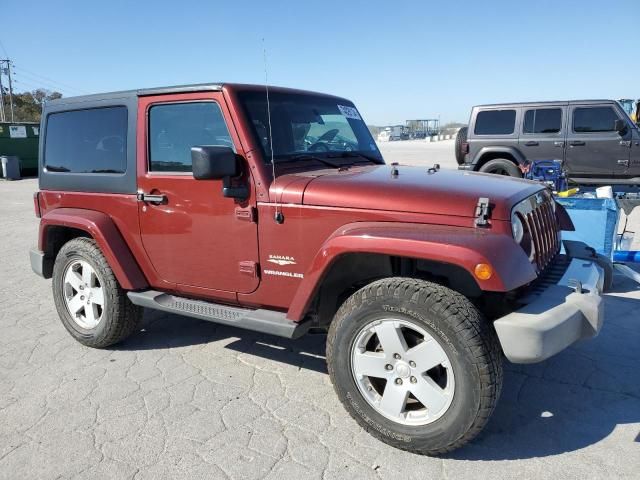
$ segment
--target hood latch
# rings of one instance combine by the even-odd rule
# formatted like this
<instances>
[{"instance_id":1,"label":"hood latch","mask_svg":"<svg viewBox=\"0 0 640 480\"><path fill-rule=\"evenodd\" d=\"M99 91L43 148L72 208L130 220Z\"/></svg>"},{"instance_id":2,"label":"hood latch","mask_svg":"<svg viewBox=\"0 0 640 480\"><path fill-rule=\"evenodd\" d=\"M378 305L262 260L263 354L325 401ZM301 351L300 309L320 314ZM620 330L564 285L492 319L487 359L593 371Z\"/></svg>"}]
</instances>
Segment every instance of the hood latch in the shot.
<instances>
[{"instance_id":1,"label":"hood latch","mask_svg":"<svg viewBox=\"0 0 640 480\"><path fill-rule=\"evenodd\" d=\"M476 206L475 213L475 225L478 227L485 227L489 225L489 219L491 215L491 210L489 198L484 197L480 197Z\"/></svg>"}]
</instances>

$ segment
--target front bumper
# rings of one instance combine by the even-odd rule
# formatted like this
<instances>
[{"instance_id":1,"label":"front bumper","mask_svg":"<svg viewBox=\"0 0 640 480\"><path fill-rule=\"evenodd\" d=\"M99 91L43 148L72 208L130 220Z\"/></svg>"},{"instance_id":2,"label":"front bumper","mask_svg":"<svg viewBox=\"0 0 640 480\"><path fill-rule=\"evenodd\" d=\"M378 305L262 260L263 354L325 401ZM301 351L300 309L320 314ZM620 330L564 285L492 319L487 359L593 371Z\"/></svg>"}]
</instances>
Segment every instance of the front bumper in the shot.
<instances>
[{"instance_id":1,"label":"front bumper","mask_svg":"<svg viewBox=\"0 0 640 480\"><path fill-rule=\"evenodd\" d=\"M594 337L599 333L603 322L604 312L604 302L601 296L604 284L604 270L596 262L589 259L571 258L567 270L558 282L524 300L525 306L495 321L494 325L503 350L508 360L515 363L533 363L542 361L558 353L579 340Z\"/></svg>"}]
</instances>

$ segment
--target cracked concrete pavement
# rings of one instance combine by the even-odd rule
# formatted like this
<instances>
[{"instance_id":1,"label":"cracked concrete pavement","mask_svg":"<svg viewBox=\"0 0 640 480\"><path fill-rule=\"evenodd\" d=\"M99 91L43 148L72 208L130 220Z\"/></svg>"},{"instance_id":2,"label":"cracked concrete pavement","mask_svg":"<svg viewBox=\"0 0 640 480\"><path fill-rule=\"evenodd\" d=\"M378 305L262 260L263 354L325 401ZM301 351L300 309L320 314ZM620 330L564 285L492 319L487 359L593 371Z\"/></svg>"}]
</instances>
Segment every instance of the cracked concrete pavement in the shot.
<instances>
[{"instance_id":1,"label":"cracked concrete pavement","mask_svg":"<svg viewBox=\"0 0 640 480\"><path fill-rule=\"evenodd\" d=\"M93 350L76 343L63 328L54 308L49 281L38 278L30 270L27 251L36 242L37 220L33 215L32 192L38 187L35 179L0 183L0 479L108 478L325 479L389 478L393 479L496 478L637 478L640 467L640 373L637 350L640 345L640 291L634 283L617 277L615 292L607 296L607 321L599 338L576 346L540 365L518 366L508 365L501 400L485 432L472 444L443 458L427 458L395 450L369 436L348 416L334 394L324 363L324 335L310 335L294 342L159 312L146 312L143 330L122 344L107 350Z\"/></svg>"}]
</instances>

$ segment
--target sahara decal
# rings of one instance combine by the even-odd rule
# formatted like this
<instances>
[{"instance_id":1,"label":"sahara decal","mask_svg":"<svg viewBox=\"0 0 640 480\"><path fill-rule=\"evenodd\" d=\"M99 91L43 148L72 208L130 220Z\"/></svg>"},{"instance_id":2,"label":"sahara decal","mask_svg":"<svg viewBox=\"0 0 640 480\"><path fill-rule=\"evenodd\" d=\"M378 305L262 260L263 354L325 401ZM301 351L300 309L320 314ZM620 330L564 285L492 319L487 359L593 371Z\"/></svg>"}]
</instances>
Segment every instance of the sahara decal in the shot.
<instances>
[{"instance_id":1,"label":"sahara decal","mask_svg":"<svg viewBox=\"0 0 640 480\"><path fill-rule=\"evenodd\" d=\"M290 265L295 265L296 263L295 258L290 256L274 255L270 254L267 261L281 266Z\"/></svg>"}]
</instances>

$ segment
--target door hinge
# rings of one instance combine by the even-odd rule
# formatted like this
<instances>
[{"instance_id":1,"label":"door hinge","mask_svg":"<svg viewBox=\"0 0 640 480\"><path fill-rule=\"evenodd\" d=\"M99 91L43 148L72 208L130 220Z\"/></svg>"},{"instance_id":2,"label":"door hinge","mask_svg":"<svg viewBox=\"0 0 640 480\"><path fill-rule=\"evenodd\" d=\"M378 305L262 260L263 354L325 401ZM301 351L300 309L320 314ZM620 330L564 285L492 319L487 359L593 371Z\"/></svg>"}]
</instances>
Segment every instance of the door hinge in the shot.
<instances>
[{"instance_id":1,"label":"door hinge","mask_svg":"<svg viewBox=\"0 0 640 480\"><path fill-rule=\"evenodd\" d=\"M254 278L258 276L258 263L251 261L239 261L239 270L241 274L248 275Z\"/></svg>"},{"instance_id":2,"label":"door hinge","mask_svg":"<svg viewBox=\"0 0 640 480\"><path fill-rule=\"evenodd\" d=\"M238 220L251 222L256 224L257 216L256 210L254 207L242 208L239 207L235 209L235 215Z\"/></svg>"}]
</instances>

